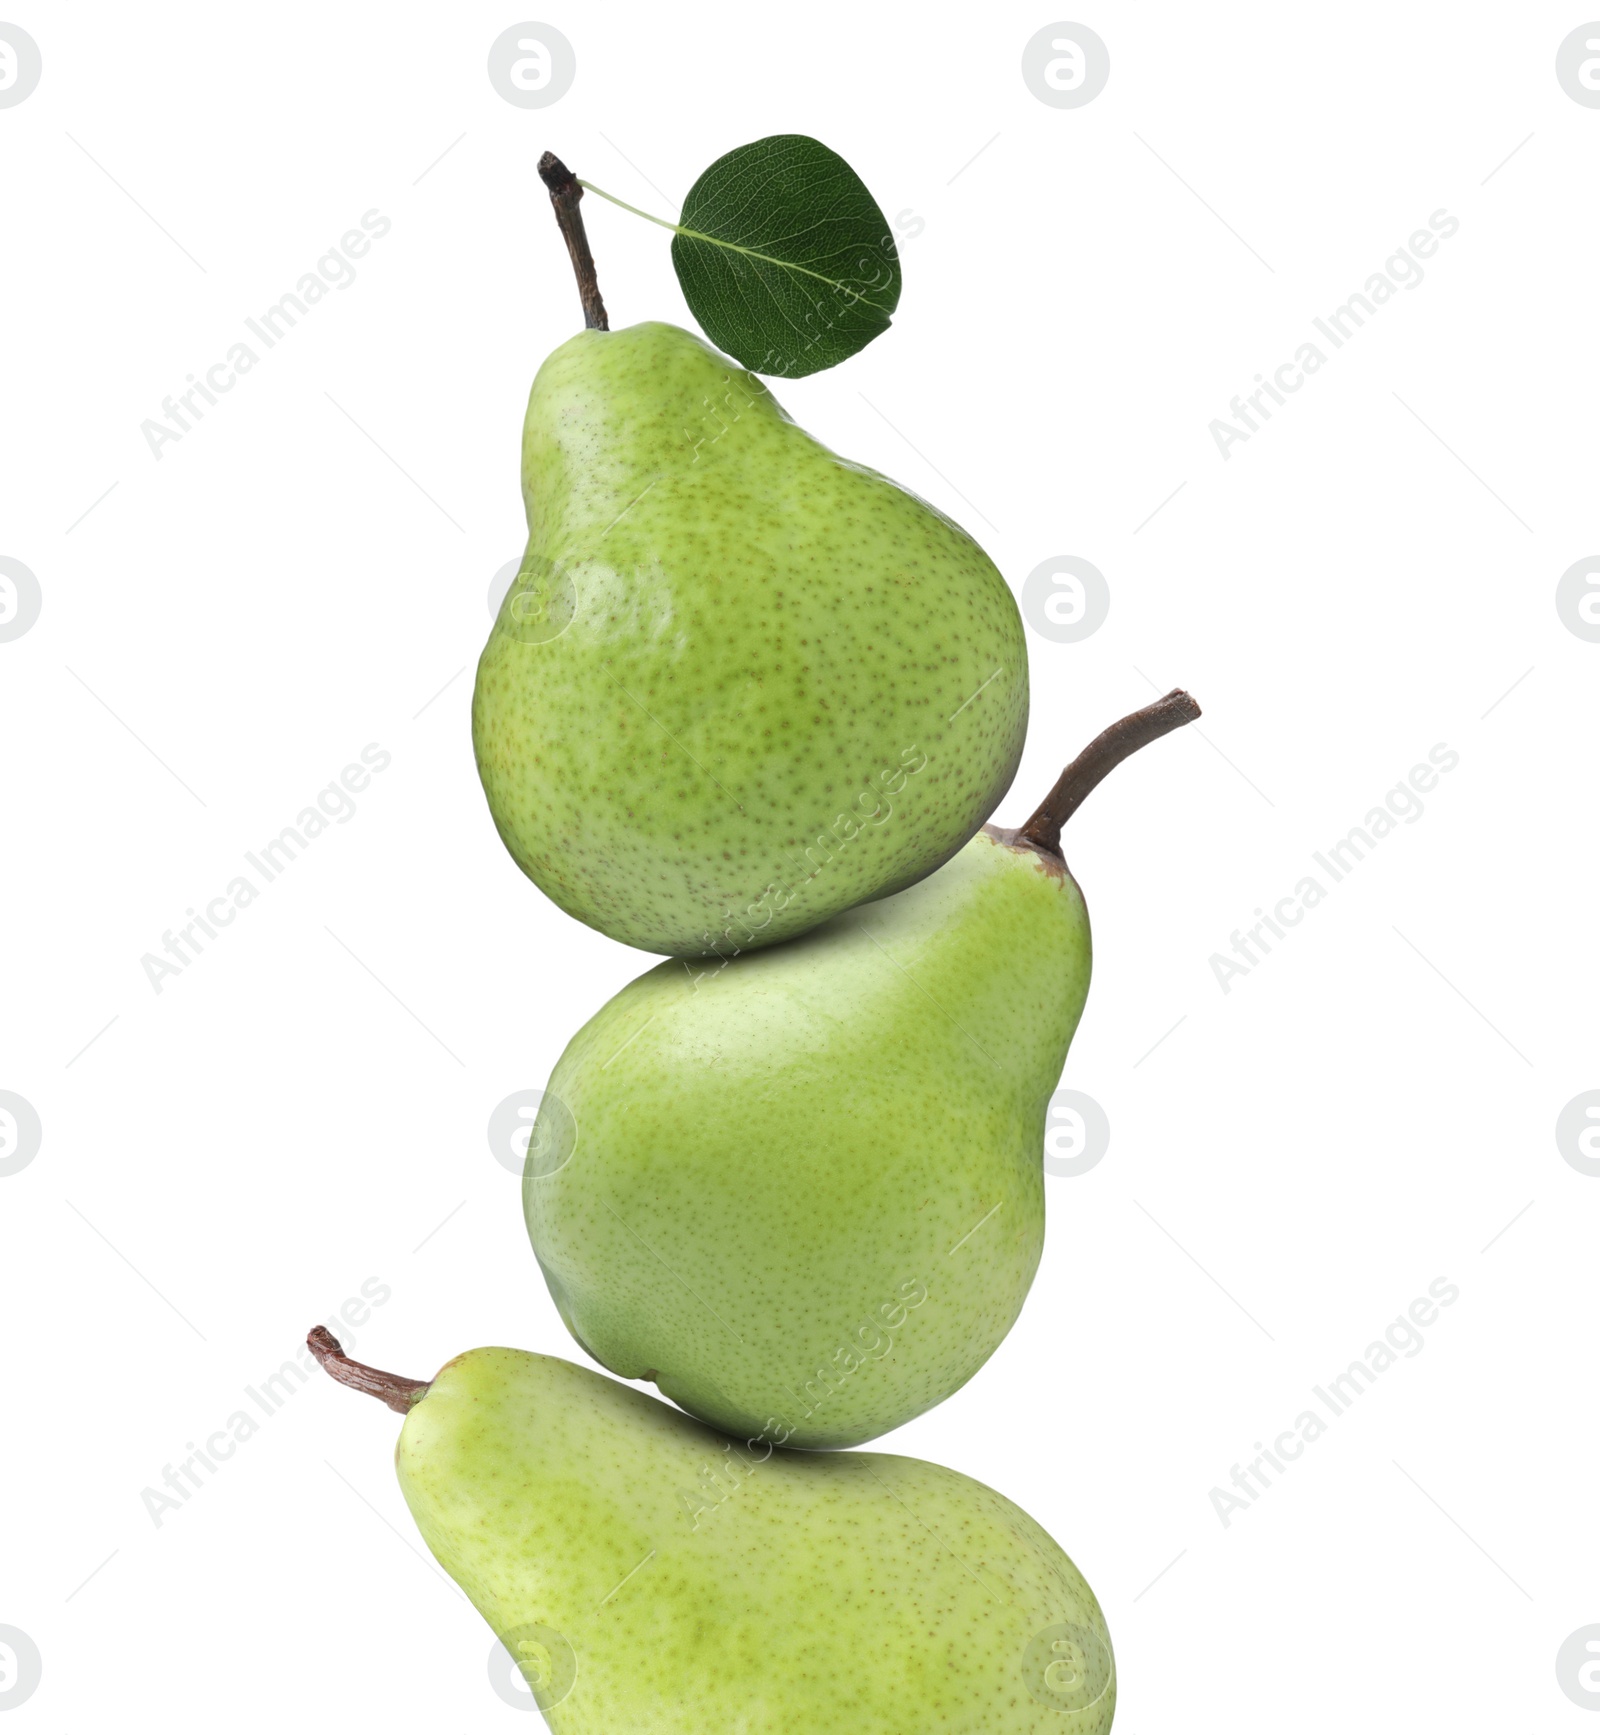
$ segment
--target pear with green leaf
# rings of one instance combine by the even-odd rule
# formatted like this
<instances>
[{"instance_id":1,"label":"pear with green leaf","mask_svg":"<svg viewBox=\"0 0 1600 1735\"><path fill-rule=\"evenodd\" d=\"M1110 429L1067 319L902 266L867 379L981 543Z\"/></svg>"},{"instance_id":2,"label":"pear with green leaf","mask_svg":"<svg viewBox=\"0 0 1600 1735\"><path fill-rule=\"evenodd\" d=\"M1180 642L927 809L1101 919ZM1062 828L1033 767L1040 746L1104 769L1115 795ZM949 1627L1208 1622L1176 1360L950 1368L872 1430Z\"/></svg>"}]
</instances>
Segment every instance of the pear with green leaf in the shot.
<instances>
[{"instance_id":1,"label":"pear with green leaf","mask_svg":"<svg viewBox=\"0 0 1600 1735\"><path fill-rule=\"evenodd\" d=\"M861 1453L813 1455L731 1440L638 1391L561 1360L497 1347L472 1350L449 1361L431 1381L402 1378L350 1361L322 1326L308 1343L329 1374L406 1415L394 1456L402 1492L427 1545L480 1612L522 1672L548 1727L563 1735L910 1735L1105 1735L1117 1694L1110 1639L1097 1599L1073 1563L1036 1521L998 1493L958 1473L910 1458Z\"/></svg>"},{"instance_id":2,"label":"pear with green leaf","mask_svg":"<svg viewBox=\"0 0 1600 1735\"><path fill-rule=\"evenodd\" d=\"M610 332L575 204L582 188L553 157L543 162L579 274L588 326L547 358L534 383L523 428L522 476L530 539L479 663L473 703L474 752L493 821L517 865L565 911L614 938L654 952L698 955L767 946L923 879L960 849L1006 793L1020 756L1029 706L1023 628L1009 587L981 547L944 514L876 472L843 459L798 428L759 379L684 330L654 322Z\"/></svg>"},{"instance_id":3,"label":"pear with green leaf","mask_svg":"<svg viewBox=\"0 0 1600 1735\"><path fill-rule=\"evenodd\" d=\"M579 1344L617 1375L650 1380L689 1412L730 1432L810 1448L849 1446L881 1435L950 1396L983 1365L1016 1320L1040 1259L1044 1231L1043 1150L1047 1112L1089 989L1091 953L1087 907L1060 849L1061 826L1104 775L1130 753L1200 714L1188 694L1178 690L1107 729L1067 768L1037 812L1016 832L986 826L946 867L899 895L844 913L788 945L726 959L664 962L619 992L573 1038L551 1074L528 1147L523 1199L529 1234L556 1306Z\"/></svg>"}]
</instances>

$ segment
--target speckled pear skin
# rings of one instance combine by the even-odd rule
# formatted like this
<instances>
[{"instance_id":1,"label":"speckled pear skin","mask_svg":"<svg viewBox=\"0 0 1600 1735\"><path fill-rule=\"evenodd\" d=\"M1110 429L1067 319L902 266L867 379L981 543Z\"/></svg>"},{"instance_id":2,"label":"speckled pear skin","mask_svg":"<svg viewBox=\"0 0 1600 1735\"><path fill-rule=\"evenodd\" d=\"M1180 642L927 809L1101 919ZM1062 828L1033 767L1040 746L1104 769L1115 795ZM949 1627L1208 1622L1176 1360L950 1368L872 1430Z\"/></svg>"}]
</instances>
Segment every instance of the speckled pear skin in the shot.
<instances>
[{"instance_id":1,"label":"speckled pear skin","mask_svg":"<svg viewBox=\"0 0 1600 1735\"><path fill-rule=\"evenodd\" d=\"M559 1359L489 1347L453 1359L406 1418L395 1457L403 1494L429 1547L524 1668L555 1735L1101 1735L1111 1727L1116 1687L1109 1635L1095 1596L1067 1555L1027 1513L984 1485L924 1461L873 1454L813 1455L735 1443L651 1398Z\"/></svg>"},{"instance_id":2,"label":"speckled pear skin","mask_svg":"<svg viewBox=\"0 0 1600 1735\"><path fill-rule=\"evenodd\" d=\"M1042 1157L1045 1116L1088 992L1092 948L1084 899L1062 862L987 826L935 875L889 899L848 912L784 947L721 960L664 962L623 989L574 1036L552 1073L530 1144L523 1199L530 1238L561 1316L587 1353L624 1378L648 1378L685 1410L730 1432L814 1449L852 1445L884 1433L950 1396L978 1370L1015 1322L1039 1262L1044 1225Z\"/></svg>"},{"instance_id":3,"label":"speckled pear skin","mask_svg":"<svg viewBox=\"0 0 1600 1735\"><path fill-rule=\"evenodd\" d=\"M524 425L522 479L529 529L526 555L480 658L473 708L474 749L492 817L515 862L565 911L614 938L651 951L691 955L762 946L805 931L835 913L917 882L960 848L1000 801L1018 766L1028 711L1027 659L1019 613L1006 583L978 544L937 510L882 476L838 457L793 424L761 381L683 330L651 322L615 332L583 331L552 353L534 381Z\"/></svg>"}]
</instances>

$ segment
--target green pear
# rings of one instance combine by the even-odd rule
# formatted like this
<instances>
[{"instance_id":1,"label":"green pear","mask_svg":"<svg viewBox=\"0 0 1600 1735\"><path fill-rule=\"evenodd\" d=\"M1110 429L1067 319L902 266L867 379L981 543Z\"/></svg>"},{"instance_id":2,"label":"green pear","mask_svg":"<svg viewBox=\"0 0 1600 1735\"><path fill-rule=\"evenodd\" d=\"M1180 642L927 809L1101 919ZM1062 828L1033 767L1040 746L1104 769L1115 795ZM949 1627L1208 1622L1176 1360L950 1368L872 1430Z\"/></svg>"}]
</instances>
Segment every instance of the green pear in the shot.
<instances>
[{"instance_id":1,"label":"green pear","mask_svg":"<svg viewBox=\"0 0 1600 1735\"><path fill-rule=\"evenodd\" d=\"M530 1140L523 1190L528 1231L554 1301L573 1336L597 1361L626 1378L652 1380L681 1407L731 1433L812 1448L848 1446L880 1435L950 1396L986 1361L1016 1320L1040 1259L1044 1227L1042 1154L1047 1112L1090 986L1090 931L1083 897L1059 850L1060 825L1107 771L1130 752L1200 714L1180 690L1111 727L1068 767L1038 812L1015 833L986 827L935 875L885 901L843 914L787 946L711 961L661 963L617 994L572 1039L551 1075Z\"/></svg>"},{"instance_id":2,"label":"green pear","mask_svg":"<svg viewBox=\"0 0 1600 1735\"><path fill-rule=\"evenodd\" d=\"M913 884L955 854L1002 799L1019 762L1028 711L1027 656L1018 611L1005 581L977 543L939 511L878 473L840 458L794 424L760 380L680 328L649 322L619 331L586 329L549 355L531 387L521 448L528 546L479 662L473 706L473 745L492 817L514 861L560 908L612 937L647 950L681 955L762 946L800 933L838 912Z\"/></svg>"},{"instance_id":3,"label":"green pear","mask_svg":"<svg viewBox=\"0 0 1600 1735\"><path fill-rule=\"evenodd\" d=\"M646 1395L561 1360L503 1348L476 1349L449 1361L430 1384L352 1364L323 1327L310 1345L330 1374L406 1413L395 1455L401 1490L426 1543L519 1664L549 1727L560 1735L835 1735L924 1735L1101 1735L1112 1726L1116 1673L1105 1620L1093 1593L1070 1559L1034 1520L998 1493L956 1472L913 1459L867 1453L813 1455L728 1439Z\"/></svg>"}]
</instances>

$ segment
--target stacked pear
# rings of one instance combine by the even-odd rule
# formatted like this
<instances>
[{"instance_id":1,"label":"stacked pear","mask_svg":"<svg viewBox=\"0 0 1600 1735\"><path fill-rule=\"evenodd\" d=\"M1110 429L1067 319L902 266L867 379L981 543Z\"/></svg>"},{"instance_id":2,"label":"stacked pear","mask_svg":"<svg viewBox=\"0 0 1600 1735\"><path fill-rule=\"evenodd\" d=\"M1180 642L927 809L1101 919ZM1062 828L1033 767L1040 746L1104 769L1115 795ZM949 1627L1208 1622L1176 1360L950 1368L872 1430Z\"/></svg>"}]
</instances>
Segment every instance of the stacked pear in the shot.
<instances>
[{"instance_id":1,"label":"stacked pear","mask_svg":"<svg viewBox=\"0 0 1600 1735\"><path fill-rule=\"evenodd\" d=\"M683 330L652 322L617 331L583 330L542 365L528 401L521 458L529 543L479 663L473 707L474 749L492 817L515 862L564 910L614 938L656 953L693 954L770 944L923 878L965 844L1008 789L1020 755L1029 707L1025 642L1012 592L985 553L957 524L881 475L838 457L795 425L761 381Z\"/></svg>"},{"instance_id":2,"label":"stacked pear","mask_svg":"<svg viewBox=\"0 0 1600 1735\"><path fill-rule=\"evenodd\" d=\"M986 827L946 866L908 891L841 915L786 946L718 960L662 963L613 997L572 1040L554 1070L531 1138L523 1188L528 1231L554 1301L575 1339L604 1366L629 1379L649 1379L687 1411L734 1434L807 1448L843 1447L876 1437L947 1398L985 1362L1016 1320L1040 1259L1044 1228L1042 1160L1046 1113L1089 990L1091 951L1086 903L1059 849L1060 824L1111 767L1138 747L1199 714L1188 694L1176 692L1109 729L1069 767L1036 815L1015 833Z\"/></svg>"},{"instance_id":3,"label":"stacked pear","mask_svg":"<svg viewBox=\"0 0 1600 1735\"><path fill-rule=\"evenodd\" d=\"M425 1541L513 1656L555 1735L796 1735L796 1731L882 1735L946 1730L964 1735L1102 1735L1111 1725L1116 1685L1109 1635L1096 1598L1069 1558L1034 1520L996 1492L960 1474L909 1458L862 1453L812 1455L733 1442L652 1398L561 1360L502 1348L475 1349L448 1362L432 1382L406 1380L349 1362L323 1327L310 1345L331 1374L406 1413L395 1456L402 1492Z\"/></svg>"}]
</instances>

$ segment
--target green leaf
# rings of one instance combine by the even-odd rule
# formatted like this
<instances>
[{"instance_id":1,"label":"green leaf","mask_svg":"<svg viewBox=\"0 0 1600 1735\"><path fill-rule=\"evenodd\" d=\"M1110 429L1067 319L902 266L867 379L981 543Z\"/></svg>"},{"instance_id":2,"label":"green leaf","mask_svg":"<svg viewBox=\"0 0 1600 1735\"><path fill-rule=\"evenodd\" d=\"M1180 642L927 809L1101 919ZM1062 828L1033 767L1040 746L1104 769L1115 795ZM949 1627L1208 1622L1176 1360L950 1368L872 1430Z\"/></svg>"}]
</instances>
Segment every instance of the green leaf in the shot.
<instances>
[{"instance_id":1,"label":"green leaf","mask_svg":"<svg viewBox=\"0 0 1600 1735\"><path fill-rule=\"evenodd\" d=\"M718 159L697 179L685 202L672 245L673 261L685 299L708 337L752 372L798 378L846 360L887 329L902 290L899 256L884 216L865 185L844 160L813 138L779 134L739 148Z\"/></svg>"}]
</instances>

